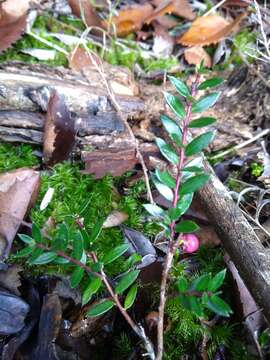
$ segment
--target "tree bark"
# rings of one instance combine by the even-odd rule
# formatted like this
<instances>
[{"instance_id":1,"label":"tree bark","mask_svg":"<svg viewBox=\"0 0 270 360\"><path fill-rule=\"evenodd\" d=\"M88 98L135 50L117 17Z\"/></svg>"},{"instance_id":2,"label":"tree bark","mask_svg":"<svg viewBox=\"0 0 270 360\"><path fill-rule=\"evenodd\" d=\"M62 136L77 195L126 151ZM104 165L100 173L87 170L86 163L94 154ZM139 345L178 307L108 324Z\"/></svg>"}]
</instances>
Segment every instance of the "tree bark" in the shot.
<instances>
[{"instance_id":1,"label":"tree bark","mask_svg":"<svg viewBox=\"0 0 270 360\"><path fill-rule=\"evenodd\" d=\"M205 161L205 167L207 172L211 173L210 181L198 192L198 197L212 224L215 228L224 246L238 270L240 275L257 303L262 308L268 322L270 323L270 257L269 252L265 249L249 223L237 205L236 205L225 187L215 175L210 165Z\"/></svg>"}]
</instances>

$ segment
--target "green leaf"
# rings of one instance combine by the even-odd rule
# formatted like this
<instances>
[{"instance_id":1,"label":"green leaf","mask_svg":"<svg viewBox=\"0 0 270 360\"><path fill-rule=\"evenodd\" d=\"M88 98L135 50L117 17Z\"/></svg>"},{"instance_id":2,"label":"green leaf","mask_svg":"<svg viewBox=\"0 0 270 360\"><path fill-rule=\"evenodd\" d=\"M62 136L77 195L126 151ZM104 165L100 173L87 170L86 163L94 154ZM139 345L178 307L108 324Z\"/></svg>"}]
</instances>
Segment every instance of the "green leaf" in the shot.
<instances>
[{"instance_id":1,"label":"green leaf","mask_svg":"<svg viewBox=\"0 0 270 360\"><path fill-rule=\"evenodd\" d=\"M216 119L212 117L203 117L195 119L189 123L188 127L191 128L199 128L203 127L208 126L216 122Z\"/></svg>"},{"instance_id":2,"label":"green leaf","mask_svg":"<svg viewBox=\"0 0 270 360\"><path fill-rule=\"evenodd\" d=\"M101 219L97 221L94 226L91 233L89 241L91 242L95 242L98 238L102 230L102 228L104 221L105 220Z\"/></svg>"},{"instance_id":3,"label":"green leaf","mask_svg":"<svg viewBox=\"0 0 270 360\"><path fill-rule=\"evenodd\" d=\"M56 259L57 255L55 252L45 252L36 258L35 260L31 261L32 264L39 265L47 264L51 262Z\"/></svg>"},{"instance_id":4,"label":"green leaf","mask_svg":"<svg viewBox=\"0 0 270 360\"><path fill-rule=\"evenodd\" d=\"M212 88L217 86L221 84L224 80L221 78L216 77L214 78L213 78L206 80L203 82L198 86L198 90L204 90L208 88Z\"/></svg>"},{"instance_id":5,"label":"green leaf","mask_svg":"<svg viewBox=\"0 0 270 360\"><path fill-rule=\"evenodd\" d=\"M208 109L216 103L221 94L220 92L216 92L211 94L210 94L203 97L193 104L192 108L192 112L194 113L198 113L204 111Z\"/></svg>"},{"instance_id":6,"label":"green leaf","mask_svg":"<svg viewBox=\"0 0 270 360\"><path fill-rule=\"evenodd\" d=\"M182 146L182 131L181 129L176 122L169 117L165 115L161 115L160 119L167 132L168 132L172 140L180 147Z\"/></svg>"},{"instance_id":7,"label":"green leaf","mask_svg":"<svg viewBox=\"0 0 270 360\"><path fill-rule=\"evenodd\" d=\"M166 92L164 92L164 95L167 103L175 114L179 117L182 118L186 115L184 107L179 98L173 95Z\"/></svg>"},{"instance_id":8,"label":"green leaf","mask_svg":"<svg viewBox=\"0 0 270 360\"><path fill-rule=\"evenodd\" d=\"M111 309L115 304L112 300L105 300L97 304L92 306L90 310L88 311L86 315L89 317L94 317L99 316L105 313Z\"/></svg>"},{"instance_id":9,"label":"green leaf","mask_svg":"<svg viewBox=\"0 0 270 360\"><path fill-rule=\"evenodd\" d=\"M54 264L65 265L63 264L68 264L69 262L70 261L60 256L58 256L53 262Z\"/></svg>"},{"instance_id":10,"label":"green leaf","mask_svg":"<svg viewBox=\"0 0 270 360\"><path fill-rule=\"evenodd\" d=\"M116 294L120 294L124 292L137 278L140 272L139 270L134 270L127 273L127 274L123 276L115 288L115 290Z\"/></svg>"},{"instance_id":11,"label":"green leaf","mask_svg":"<svg viewBox=\"0 0 270 360\"><path fill-rule=\"evenodd\" d=\"M77 266L73 272L72 272L70 280L71 288L74 288L78 286L82 279L84 274L84 269L78 266Z\"/></svg>"},{"instance_id":12,"label":"green leaf","mask_svg":"<svg viewBox=\"0 0 270 360\"><path fill-rule=\"evenodd\" d=\"M26 247L19 251L13 256L16 258L18 258L27 256L31 254L35 248L32 246L28 246L30 247Z\"/></svg>"},{"instance_id":13,"label":"green leaf","mask_svg":"<svg viewBox=\"0 0 270 360\"><path fill-rule=\"evenodd\" d=\"M209 145L209 144L213 139L215 135L215 132L210 131L200 135L190 142L187 146L185 152L186 156L190 156L202 151L203 149Z\"/></svg>"},{"instance_id":14,"label":"green leaf","mask_svg":"<svg viewBox=\"0 0 270 360\"><path fill-rule=\"evenodd\" d=\"M176 207L177 208L172 208L174 207L168 209L168 213L170 220L172 220L173 221L178 219L182 214L182 210Z\"/></svg>"},{"instance_id":15,"label":"green leaf","mask_svg":"<svg viewBox=\"0 0 270 360\"><path fill-rule=\"evenodd\" d=\"M178 280L177 285L179 292L186 292L188 289L188 282L186 278L182 277Z\"/></svg>"},{"instance_id":16,"label":"green leaf","mask_svg":"<svg viewBox=\"0 0 270 360\"><path fill-rule=\"evenodd\" d=\"M180 211L180 216L184 214L189 208L192 202L193 197L193 193L188 193L181 196L177 203L177 209L181 210Z\"/></svg>"},{"instance_id":17,"label":"green leaf","mask_svg":"<svg viewBox=\"0 0 270 360\"><path fill-rule=\"evenodd\" d=\"M184 220L175 225L175 231L179 233L189 233L197 231L199 229L198 225L194 222L190 220Z\"/></svg>"},{"instance_id":18,"label":"green leaf","mask_svg":"<svg viewBox=\"0 0 270 360\"><path fill-rule=\"evenodd\" d=\"M25 234L18 234L18 237L25 243L30 246L34 246L36 244L35 240L31 237Z\"/></svg>"},{"instance_id":19,"label":"green leaf","mask_svg":"<svg viewBox=\"0 0 270 360\"><path fill-rule=\"evenodd\" d=\"M180 194L181 195L182 195L195 192L195 191L204 186L209 179L210 176L206 174L198 174L200 175L196 175L190 178L181 185Z\"/></svg>"},{"instance_id":20,"label":"green leaf","mask_svg":"<svg viewBox=\"0 0 270 360\"><path fill-rule=\"evenodd\" d=\"M67 226L65 223L62 223L59 227L56 236L56 238L53 244L53 249L57 251L65 251L67 247L68 243L69 234Z\"/></svg>"},{"instance_id":21,"label":"green leaf","mask_svg":"<svg viewBox=\"0 0 270 360\"><path fill-rule=\"evenodd\" d=\"M197 166L186 166L188 167L184 167L182 171L184 172L199 173L203 172L203 169Z\"/></svg>"},{"instance_id":22,"label":"green leaf","mask_svg":"<svg viewBox=\"0 0 270 360\"><path fill-rule=\"evenodd\" d=\"M193 313L195 313L198 317L202 317L203 315L203 309L202 305L200 301L201 300L194 296L190 296L189 295L188 300L190 304L190 308Z\"/></svg>"},{"instance_id":23,"label":"green leaf","mask_svg":"<svg viewBox=\"0 0 270 360\"><path fill-rule=\"evenodd\" d=\"M174 189L176 185L176 181L175 180L168 171L161 171L158 169L156 169L155 173L159 181L164 184L168 186L173 189Z\"/></svg>"},{"instance_id":24,"label":"green leaf","mask_svg":"<svg viewBox=\"0 0 270 360\"><path fill-rule=\"evenodd\" d=\"M130 289L128 292L124 302L124 307L126 310L130 308L133 304L136 298L137 292L138 287L137 284L134 284Z\"/></svg>"},{"instance_id":25,"label":"green leaf","mask_svg":"<svg viewBox=\"0 0 270 360\"><path fill-rule=\"evenodd\" d=\"M218 289L220 288L224 281L226 274L226 268L218 273L211 279L208 289L208 291L214 292Z\"/></svg>"},{"instance_id":26,"label":"green leaf","mask_svg":"<svg viewBox=\"0 0 270 360\"><path fill-rule=\"evenodd\" d=\"M221 298L216 295L212 295L205 304L207 308L219 315L221 316L228 317L229 317L232 312L232 311L228 304L224 302Z\"/></svg>"},{"instance_id":27,"label":"green leaf","mask_svg":"<svg viewBox=\"0 0 270 360\"><path fill-rule=\"evenodd\" d=\"M168 77L170 81L175 87L178 92L183 96L186 98L191 96L190 91L186 84L182 81L179 79L172 76L168 76Z\"/></svg>"},{"instance_id":28,"label":"green leaf","mask_svg":"<svg viewBox=\"0 0 270 360\"><path fill-rule=\"evenodd\" d=\"M193 280L193 281L191 285L191 289L203 292L201 291L206 291L208 289L208 285L211 279L209 274L204 274Z\"/></svg>"},{"instance_id":29,"label":"green leaf","mask_svg":"<svg viewBox=\"0 0 270 360\"><path fill-rule=\"evenodd\" d=\"M73 240L73 250L71 256L71 257L77 260L80 260L82 256L84 248L83 245L83 238L81 233L79 232L77 232L76 235Z\"/></svg>"},{"instance_id":30,"label":"green leaf","mask_svg":"<svg viewBox=\"0 0 270 360\"><path fill-rule=\"evenodd\" d=\"M98 277L93 277L95 278L92 278L87 286L84 291L82 297L82 305L84 305L88 303L93 295L98 291L102 284L102 280Z\"/></svg>"},{"instance_id":31,"label":"green leaf","mask_svg":"<svg viewBox=\"0 0 270 360\"><path fill-rule=\"evenodd\" d=\"M153 177L153 181L155 186L161 195L165 197L167 200L172 201L173 199L173 191L167 186L161 183L154 178Z\"/></svg>"},{"instance_id":32,"label":"green leaf","mask_svg":"<svg viewBox=\"0 0 270 360\"><path fill-rule=\"evenodd\" d=\"M165 158L169 161L175 165L177 165L178 164L179 158L174 149L171 145L167 144L164 140L160 138L156 138L156 143L159 148L160 151Z\"/></svg>"},{"instance_id":33,"label":"green leaf","mask_svg":"<svg viewBox=\"0 0 270 360\"><path fill-rule=\"evenodd\" d=\"M44 250L40 248L35 248L31 255L32 256L28 259L28 263L31 264L32 264L34 260L38 258L40 255L44 253Z\"/></svg>"},{"instance_id":34,"label":"green leaf","mask_svg":"<svg viewBox=\"0 0 270 360\"><path fill-rule=\"evenodd\" d=\"M117 259L127 251L130 245L128 244L123 244L116 247L107 253L103 258L102 262L106 265L110 263L111 263Z\"/></svg>"},{"instance_id":35,"label":"green leaf","mask_svg":"<svg viewBox=\"0 0 270 360\"><path fill-rule=\"evenodd\" d=\"M155 217L159 217L159 218L163 216L164 214L164 210L158 206L153 204L145 204L143 205L146 210L152 215Z\"/></svg>"},{"instance_id":36,"label":"green leaf","mask_svg":"<svg viewBox=\"0 0 270 360\"><path fill-rule=\"evenodd\" d=\"M34 239L37 243L41 243L43 242L42 240L42 236L39 228L34 222L32 225L32 235Z\"/></svg>"}]
</instances>

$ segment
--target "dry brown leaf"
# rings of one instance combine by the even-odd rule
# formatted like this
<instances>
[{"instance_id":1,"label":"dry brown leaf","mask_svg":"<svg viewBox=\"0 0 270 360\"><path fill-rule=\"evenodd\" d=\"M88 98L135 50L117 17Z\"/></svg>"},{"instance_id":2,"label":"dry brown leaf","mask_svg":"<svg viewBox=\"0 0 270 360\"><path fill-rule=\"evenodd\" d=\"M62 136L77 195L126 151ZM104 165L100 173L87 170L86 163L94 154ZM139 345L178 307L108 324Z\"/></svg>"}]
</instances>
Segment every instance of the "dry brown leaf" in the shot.
<instances>
[{"instance_id":1,"label":"dry brown leaf","mask_svg":"<svg viewBox=\"0 0 270 360\"><path fill-rule=\"evenodd\" d=\"M91 4L89 0L68 0L70 6L72 10L73 14L82 19L89 27L93 26L98 27L103 27L102 22L95 9Z\"/></svg>"},{"instance_id":2,"label":"dry brown leaf","mask_svg":"<svg viewBox=\"0 0 270 360\"><path fill-rule=\"evenodd\" d=\"M2 2L0 6L0 53L8 48L20 38L26 27L27 12L30 6L30 0L23 0L19 2L12 0L7 0Z\"/></svg>"},{"instance_id":3,"label":"dry brown leaf","mask_svg":"<svg viewBox=\"0 0 270 360\"><path fill-rule=\"evenodd\" d=\"M153 7L148 3L144 3L146 4L135 5L125 8L124 8L119 11L118 15L111 18L111 24L116 27L116 31L118 36L125 36L133 32L140 30L145 20L153 11ZM108 21L104 22L108 28L112 28L108 22Z\"/></svg>"},{"instance_id":4,"label":"dry brown leaf","mask_svg":"<svg viewBox=\"0 0 270 360\"><path fill-rule=\"evenodd\" d=\"M192 8L189 3L188 0L153 0L152 3L157 7L152 15L152 19L148 18L146 22L150 23L150 22L158 16L164 15L166 13L172 13L177 16L185 18L189 20L193 20L195 17L195 13L194 13Z\"/></svg>"},{"instance_id":5,"label":"dry brown leaf","mask_svg":"<svg viewBox=\"0 0 270 360\"><path fill-rule=\"evenodd\" d=\"M69 66L72 70L77 71L85 70L87 68L92 68L95 66L93 62L93 60L95 61L97 65L101 65L101 61L98 55L91 53L92 58L89 56L85 49L78 47L75 52L73 50L69 57Z\"/></svg>"},{"instance_id":6,"label":"dry brown leaf","mask_svg":"<svg viewBox=\"0 0 270 360\"><path fill-rule=\"evenodd\" d=\"M165 28L156 21L153 22L154 30L154 35L153 52L156 57L161 58L166 58L170 56L173 50L174 44L174 39Z\"/></svg>"},{"instance_id":7,"label":"dry brown leaf","mask_svg":"<svg viewBox=\"0 0 270 360\"><path fill-rule=\"evenodd\" d=\"M242 12L235 20L230 23L222 17L218 15L210 15L203 17L198 17L192 24L190 29L182 36L176 42L186 46L194 46L198 45L203 46L217 43L226 37L231 33L236 30L241 20L248 14Z\"/></svg>"},{"instance_id":8,"label":"dry brown leaf","mask_svg":"<svg viewBox=\"0 0 270 360\"><path fill-rule=\"evenodd\" d=\"M14 171L8 172L0 175L0 258L8 256L13 240L18 230L18 229L28 210L36 200L37 194L39 189L40 177L38 172L31 169L19 169Z\"/></svg>"},{"instance_id":9,"label":"dry brown leaf","mask_svg":"<svg viewBox=\"0 0 270 360\"><path fill-rule=\"evenodd\" d=\"M202 46L195 46L185 49L184 53L184 57L188 64L193 65L201 65L199 64L203 61L205 67L210 68L212 65L212 61L210 55L204 50Z\"/></svg>"},{"instance_id":10,"label":"dry brown leaf","mask_svg":"<svg viewBox=\"0 0 270 360\"><path fill-rule=\"evenodd\" d=\"M102 226L102 228L109 228L118 226L128 219L128 214L125 213L117 210L113 210L108 216L104 222Z\"/></svg>"}]
</instances>

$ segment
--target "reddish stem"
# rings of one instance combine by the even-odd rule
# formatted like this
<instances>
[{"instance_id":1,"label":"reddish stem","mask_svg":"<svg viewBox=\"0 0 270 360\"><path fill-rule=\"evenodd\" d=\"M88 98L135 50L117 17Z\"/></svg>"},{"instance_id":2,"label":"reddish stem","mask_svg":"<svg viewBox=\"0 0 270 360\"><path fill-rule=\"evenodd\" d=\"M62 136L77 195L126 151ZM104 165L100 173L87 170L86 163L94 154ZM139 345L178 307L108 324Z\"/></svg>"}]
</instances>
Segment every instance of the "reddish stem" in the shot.
<instances>
[{"instance_id":1,"label":"reddish stem","mask_svg":"<svg viewBox=\"0 0 270 360\"><path fill-rule=\"evenodd\" d=\"M170 236L168 244L168 249L163 270L161 282L160 293L159 314L157 332L157 353L156 360L161 360L163 355L164 347L163 331L164 325L164 313L166 301L166 290L168 277L170 270L172 266L175 249L175 229L176 221L173 221L170 225ZM176 208L179 198L179 191L181 183L182 172L185 162L185 147L180 147L179 161L177 167L176 185L174 189L173 202L173 208ZM186 115L183 120L182 136L182 140L183 146L187 144L188 125L191 119L192 111L192 102L188 100L186 108ZM196 95L199 82L201 76L197 73L194 81L191 87L191 96L193 97Z\"/></svg>"}]
</instances>

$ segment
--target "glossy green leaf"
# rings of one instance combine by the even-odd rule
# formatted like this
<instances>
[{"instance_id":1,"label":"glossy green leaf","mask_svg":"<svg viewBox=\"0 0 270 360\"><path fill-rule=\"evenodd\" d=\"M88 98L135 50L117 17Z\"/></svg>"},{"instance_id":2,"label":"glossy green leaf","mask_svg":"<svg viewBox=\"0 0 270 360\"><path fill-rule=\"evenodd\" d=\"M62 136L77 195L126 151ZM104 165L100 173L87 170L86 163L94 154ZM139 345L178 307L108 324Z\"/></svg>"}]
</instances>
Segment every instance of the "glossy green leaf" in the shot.
<instances>
[{"instance_id":1,"label":"glossy green leaf","mask_svg":"<svg viewBox=\"0 0 270 360\"><path fill-rule=\"evenodd\" d=\"M102 280L98 277L93 277L95 278L92 278L87 286L84 291L82 297L82 305L84 305L88 303L93 295L99 290L102 284Z\"/></svg>"},{"instance_id":2,"label":"glossy green leaf","mask_svg":"<svg viewBox=\"0 0 270 360\"><path fill-rule=\"evenodd\" d=\"M181 145L182 147L182 131L178 124L173 120L169 117L165 115L161 115L161 121L163 125L173 141L180 147Z\"/></svg>"},{"instance_id":3,"label":"glossy green leaf","mask_svg":"<svg viewBox=\"0 0 270 360\"><path fill-rule=\"evenodd\" d=\"M213 139L215 135L215 133L211 131L205 133L200 135L191 141L187 146L185 152L186 156L190 156L200 152L206 147L209 145L209 144Z\"/></svg>"},{"instance_id":4,"label":"glossy green leaf","mask_svg":"<svg viewBox=\"0 0 270 360\"><path fill-rule=\"evenodd\" d=\"M60 256L58 256L53 262L54 264L65 265L63 264L68 264L69 262L70 261Z\"/></svg>"},{"instance_id":5,"label":"glossy green leaf","mask_svg":"<svg viewBox=\"0 0 270 360\"><path fill-rule=\"evenodd\" d=\"M164 95L167 103L175 114L179 117L182 118L186 115L184 107L182 103L179 98L169 93L165 92L164 91Z\"/></svg>"},{"instance_id":6,"label":"glossy green leaf","mask_svg":"<svg viewBox=\"0 0 270 360\"><path fill-rule=\"evenodd\" d=\"M77 287L80 283L83 277L84 273L85 270L79 266L75 268L71 275L70 281L71 287L72 288L73 288Z\"/></svg>"},{"instance_id":7,"label":"glossy green leaf","mask_svg":"<svg viewBox=\"0 0 270 360\"><path fill-rule=\"evenodd\" d=\"M28 246L30 247L26 247L19 251L13 256L16 258L25 257L30 255L32 253L35 248L32 246Z\"/></svg>"},{"instance_id":8,"label":"glossy green leaf","mask_svg":"<svg viewBox=\"0 0 270 360\"><path fill-rule=\"evenodd\" d=\"M172 189L165 185L161 183L157 180L153 178L153 181L155 186L161 195L164 196L167 200L172 201L173 199L173 193Z\"/></svg>"},{"instance_id":9,"label":"glossy green leaf","mask_svg":"<svg viewBox=\"0 0 270 360\"><path fill-rule=\"evenodd\" d=\"M177 208L172 208L174 207L168 209L168 215L171 221L173 221L178 220L178 219L182 214L182 210L176 207Z\"/></svg>"},{"instance_id":10,"label":"glossy green leaf","mask_svg":"<svg viewBox=\"0 0 270 360\"><path fill-rule=\"evenodd\" d=\"M73 240L73 250L71 256L73 258L77 260L81 260L81 259L83 252L84 248L83 243L83 238L81 233L79 232L77 232L76 235Z\"/></svg>"},{"instance_id":11,"label":"glossy green leaf","mask_svg":"<svg viewBox=\"0 0 270 360\"><path fill-rule=\"evenodd\" d=\"M159 218L163 216L164 214L164 210L158 206L154 204L145 204L143 205L146 210L152 215L155 217L159 217Z\"/></svg>"},{"instance_id":12,"label":"glossy green leaf","mask_svg":"<svg viewBox=\"0 0 270 360\"><path fill-rule=\"evenodd\" d=\"M180 216L186 213L186 212L189 208L192 202L193 197L193 193L188 193L181 196L177 203L177 207L180 211Z\"/></svg>"},{"instance_id":13,"label":"glossy green leaf","mask_svg":"<svg viewBox=\"0 0 270 360\"><path fill-rule=\"evenodd\" d=\"M156 169L155 173L159 181L164 184L173 189L175 188L176 182L175 180L169 172L165 170L166 171L162 171L158 169Z\"/></svg>"},{"instance_id":14,"label":"glossy green leaf","mask_svg":"<svg viewBox=\"0 0 270 360\"><path fill-rule=\"evenodd\" d=\"M214 78L213 78L206 80L203 82L198 86L198 90L204 90L208 88L212 88L217 86L221 84L224 80L221 78L216 77Z\"/></svg>"},{"instance_id":15,"label":"glossy green leaf","mask_svg":"<svg viewBox=\"0 0 270 360\"><path fill-rule=\"evenodd\" d=\"M192 281L191 288L194 290L201 291L199 292L206 291L208 288L208 286L210 282L211 278L209 274L204 274Z\"/></svg>"},{"instance_id":16,"label":"glossy green leaf","mask_svg":"<svg viewBox=\"0 0 270 360\"><path fill-rule=\"evenodd\" d=\"M192 105L192 111L193 113L197 113L202 112L208 109L216 103L221 94L220 92L216 92L205 96L201 98Z\"/></svg>"},{"instance_id":17,"label":"glossy green leaf","mask_svg":"<svg viewBox=\"0 0 270 360\"><path fill-rule=\"evenodd\" d=\"M174 149L171 145L166 143L163 139L159 138L156 138L156 143L159 148L160 151L165 158L169 161L175 165L177 165L179 160L179 158Z\"/></svg>"},{"instance_id":18,"label":"glossy green leaf","mask_svg":"<svg viewBox=\"0 0 270 360\"><path fill-rule=\"evenodd\" d=\"M38 258L40 255L44 253L44 250L40 248L35 248L30 257L28 260L28 263L32 264L34 260Z\"/></svg>"},{"instance_id":19,"label":"glossy green leaf","mask_svg":"<svg viewBox=\"0 0 270 360\"><path fill-rule=\"evenodd\" d=\"M90 310L88 311L86 315L89 317L94 317L99 316L109 311L115 304L112 300L105 300L97 304L92 306Z\"/></svg>"},{"instance_id":20,"label":"glossy green leaf","mask_svg":"<svg viewBox=\"0 0 270 360\"><path fill-rule=\"evenodd\" d=\"M119 282L115 288L115 290L116 294L120 294L124 292L128 287L132 285L137 278L140 272L139 270L133 270L124 275Z\"/></svg>"},{"instance_id":21,"label":"glossy green leaf","mask_svg":"<svg viewBox=\"0 0 270 360\"><path fill-rule=\"evenodd\" d=\"M206 307L215 313L221 316L228 317L229 317L232 312L232 311L228 304L224 302L221 298L216 295L212 295L208 300L205 305L206 305Z\"/></svg>"},{"instance_id":22,"label":"glossy green leaf","mask_svg":"<svg viewBox=\"0 0 270 360\"><path fill-rule=\"evenodd\" d=\"M199 173L203 172L203 169L197 166L186 166L188 167L184 167L182 171L184 172Z\"/></svg>"},{"instance_id":23,"label":"glossy green leaf","mask_svg":"<svg viewBox=\"0 0 270 360\"><path fill-rule=\"evenodd\" d=\"M181 80L177 78L172 76L168 76L168 77L170 81L175 87L176 89L182 96L186 97L186 98L191 96L190 91L186 84Z\"/></svg>"},{"instance_id":24,"label":"glossy green leaf","mask_svg":"<svg viewBox=\"0 0 270 360\"><path fill-rule=\"evenodd\" d=\"M106 265L113 262L114 261L124 254L126 252L130 245L128 244L123 244L116 247L110 251L103 257L102 262Z\"/></svg>"},{"instance_id":25,"label":"glossy green leaf","mask_svg":"<svg viewBox=\"0 0 270 360\"><path fill-rule=\"evenodd\" d=\"M226 268L218 273L211 279L208 289L209 291L214 292L220 288L224 281L226 274Z\"/></svg>"},{"instance_id":26,"label":"glossy green leaf","mask_svg":"<svg viewBox=\"0 0 270 360\"><path fill-rule=\"evenodd\" d=\"M35 241L33 238L25 234L18 234L18 237L25 243L30 246L34 246L36 242Z\"/></svg>"},{"instance_id":27,"label":"glossy green leaf","mask_svg":"<svg viewBox=\"0 0 270 360\"><path fill-rule=\"evenodd\" d=\"M127 294L124 303L124 307L127 311L127 309L131 308L136 298L138 287L137 283L136 285L135 283L130 289Z\"/></svg>"},{"instance_id":28,"label":"glossy green leaf","mask_svg":"<svg viewBox=\"0 0 270 360\"><path fill-rule=\"evenodd\" d=\"M200 128L211 125L212 124L216 122L216 119L212 117L200 117L202 118L195 119L189 123L188 127L191 128Z\"/></svg>"},{"instance_id":29,"label":"glossy green leaf","mask_svg":"<svg viewBox=\"0 0 270 360\"><path fill-rule=\"evenodd\" d=\"M180 194L181 195L182 195L195 192L196 191L205 185L207 181L208 181L210 176L206 174L198 174L200 175L196 175L190 178L181 185Z\"/></svg>"},{"instance_id":30,"label":"glossy green leaf","mask_svg":"<svg viewBox=\"0 0 270 360\"><path fill-rule=\"evenodd\" d=\"M32 237L34 238L35 242L40 243L42 243L42 236L39 228L34 222L32 225Z\"/></svg>"},{"instance_id":31,"label":"glossy green leaf","mask_svg":"<svg viewBox=\"0 0 270 360\"><path fill-rule=\"evenodd\" d=\"M190 220L184 220L175 225L175 231L179 233L191 233L197 231L199 229L198 225L194 222Z\"/></svg>"},{"instance_id":32,"label":"glossy green leaf","mask_svg":"<svg viewBox=\"0 0 270 360\"><path fill-rule=\"evenodd\" d=\"M51 262L56 259L57 255L55 252L47 252L43 253L34 260L30 262L33 263L31 264L40 265L47 264Z\"/></svg>"},{"instance_id":33,"label":"glossy green leaf","mask_svg":"<svg viewBox=\"0 0 270 360\"><path fill-rule=\"evenodd\" d=\"M62 223L59 227L56 236L56 238L53 244L53 250L60 251L65 251L67 247L68 243L69 234L67 226L65 223Z\"/></svg>"},{"instance_id":34,"label":"glossy green leaf","mask_svg":"<svg viewBox=\"0 0 270 360\"><path fill-rule=\"evenodd\" d=\"M188 289L188 283L186 278L182 277L178 280L177 285L179 292L186 292Z\"/></svg>"}]
</instances>

